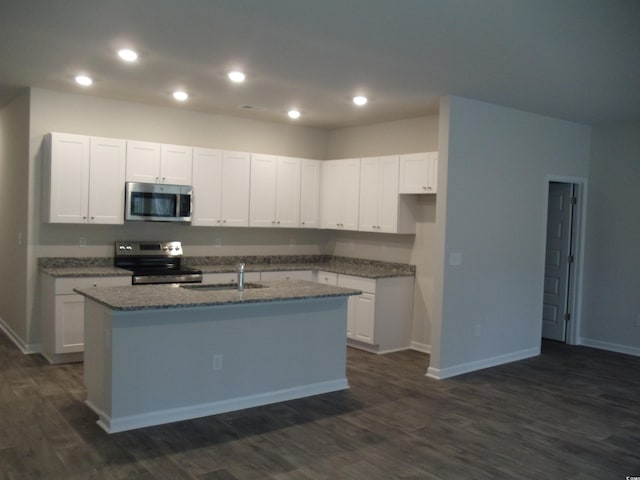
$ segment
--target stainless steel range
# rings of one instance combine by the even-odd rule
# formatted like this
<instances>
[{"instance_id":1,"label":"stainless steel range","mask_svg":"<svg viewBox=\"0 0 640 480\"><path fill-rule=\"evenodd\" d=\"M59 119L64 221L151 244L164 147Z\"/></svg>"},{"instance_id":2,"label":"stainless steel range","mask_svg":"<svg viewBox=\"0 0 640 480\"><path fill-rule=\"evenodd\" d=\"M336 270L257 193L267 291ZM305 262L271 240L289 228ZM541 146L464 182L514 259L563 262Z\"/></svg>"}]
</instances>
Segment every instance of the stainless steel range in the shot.
<instances>
[{"instance_id":1,"label":"stainless steel range","mask_svg":"<svg viewBox=\"0 0 640 480\"><path fill-rule=\"evenodd\" d=\"M202 283L202 272L197 269L182 266L181 261L183 253L181 242L177 241L161 242L150 242L116 241L115 248L115 266L133 271L132 284L156 284L179 283Z\"/></svg>"}]
</instances>

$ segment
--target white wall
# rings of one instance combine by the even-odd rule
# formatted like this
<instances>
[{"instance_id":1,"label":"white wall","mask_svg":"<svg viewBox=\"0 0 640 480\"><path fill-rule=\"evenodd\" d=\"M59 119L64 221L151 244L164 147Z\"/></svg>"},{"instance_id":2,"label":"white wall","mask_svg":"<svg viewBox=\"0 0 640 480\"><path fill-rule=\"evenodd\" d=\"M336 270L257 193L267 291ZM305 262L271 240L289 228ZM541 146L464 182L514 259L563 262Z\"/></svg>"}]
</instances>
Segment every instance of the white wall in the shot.
<instances>
[{"instance_id":1,"label":"white wall","mask_svg":"<svg viewBox=\"0 0 640 480\"><path fill-rule=\"evenodd\" d=\"M640 123L593 128L588 200L587 235L583 305L583 318L580 331L581 343L607 349L640 355L640 297L640 215L637 210L640 205Z\"/></svg>"},{"instance_id":2,"label":"white wall","mask_svg":"<svg viewBox=\"0 0 640 480\"><path fill-rule=\"evenodd\" d=\"M444 377L538 354L540 345L543 291L547 174L587 178L589 160L590 128L580 125L463 98L452 97L441 104L440 116L448 119L447 147L440 146L440 171L437 213L443 237L437 243L436 262L443 262L433 270L442 272L442 295L436 299L434 327L433 343L440 343L433 349L429 374ZM462 254L462 265L455 267L444 263L452 252Z\"/></svg>"},{"instance_id":3,"label":"white wall","mask_svg":"<svg viewBox=\"0 0 640 480\"><path fill-rule=\"evenodd\" d=\"M0 324L17 340L26 339L28 335L27 328L26 292L27 274L25 269L28 238L27 220L28 202L28 163L27 159L28 149L29 97L26 92L0 110L0 249L3 253L0 257ZM26 349L31 348L22 341L22 347Z\"/></svg>"},{"instance_id":4,"label":"white wall","mask_svg":"<svg viewBox=\"0 0 640 480\"><path fill-rule=\"evenodd\" d=\"M434 282L432 269L433 263L433 238L435 226L436 195L420 195L418 199L416 212L416 235L377 234L356 232L334 232L328 240L327 253L338 255L414 264L416 268L414 299L413 341L416 348L429 350L430 344L429 335ZM327 152L328 158L352 158L438 150L438 116L429 116L370 125L332 130L329 135Z\"/></svg>"}]
</instances>

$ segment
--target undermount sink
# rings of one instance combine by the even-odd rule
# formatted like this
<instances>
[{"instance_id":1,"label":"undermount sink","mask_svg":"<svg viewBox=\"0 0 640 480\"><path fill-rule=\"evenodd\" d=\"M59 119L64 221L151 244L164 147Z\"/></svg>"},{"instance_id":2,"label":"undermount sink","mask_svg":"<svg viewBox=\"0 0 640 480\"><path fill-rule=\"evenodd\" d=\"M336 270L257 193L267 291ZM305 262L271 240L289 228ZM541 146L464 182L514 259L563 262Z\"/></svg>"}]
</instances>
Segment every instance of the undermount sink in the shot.
<instances>
[{"instance_id":1,"label":"undermount sink","mask_svg":"<svg viewBox=\"0 0 640 480\"><path fill-rule=\"evenodd\" d=\"M215 291L234 290L238 289L238 283L226 283L224 284L184 284L179 287L191 290L202 291ZM264 288L265 286L261 284L255 283L248 282L244 283L244 289Z\"/></svg>"}]
</instances>

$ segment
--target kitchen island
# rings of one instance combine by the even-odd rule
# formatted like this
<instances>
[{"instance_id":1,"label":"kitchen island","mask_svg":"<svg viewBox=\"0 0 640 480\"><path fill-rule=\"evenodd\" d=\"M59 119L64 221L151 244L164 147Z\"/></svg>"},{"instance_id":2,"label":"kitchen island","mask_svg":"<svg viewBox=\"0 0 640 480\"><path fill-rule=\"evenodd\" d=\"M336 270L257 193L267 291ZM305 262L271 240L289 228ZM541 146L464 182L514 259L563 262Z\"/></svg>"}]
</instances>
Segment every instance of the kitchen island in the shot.
<instances>
[{"instance_id":1,"label":"kitchen island","mask_svg":"<svg viewBox=\"0 0 640 480\"><path fill-rule=\"evenodd\" d=\"M264 282L244 290L210 288L206 286L150 285L86 288L77 290L85 299L85 333L84 378L87 390L87 404L99 417L98 424L109 433L193 418L346 389L346 329L348 296L361 293L355 290L303 281Z\"/></svg>"}]
</instances>

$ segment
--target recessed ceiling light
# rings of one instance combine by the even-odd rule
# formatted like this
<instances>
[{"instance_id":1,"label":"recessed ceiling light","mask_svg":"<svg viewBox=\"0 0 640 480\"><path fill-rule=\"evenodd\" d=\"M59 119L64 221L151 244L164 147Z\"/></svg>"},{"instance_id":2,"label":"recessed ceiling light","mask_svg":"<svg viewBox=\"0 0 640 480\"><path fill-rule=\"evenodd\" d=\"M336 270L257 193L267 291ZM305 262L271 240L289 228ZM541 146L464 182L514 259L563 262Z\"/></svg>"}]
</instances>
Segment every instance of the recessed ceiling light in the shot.
<instances>
[{"instance_id":1,"label":"recessed ceiling light","mask_svg":"<svg viewBox=\"0 0 640 480\"><path fill-rule=\"evenodd\" d=\"M186 101L188 98L189 97L187 93L183 91L175 91L173 94L173 96L176 100L181 101Z\"/></svg>"},{"instance_id":2,"label":"recessed ceiling light","mask_svg":"<svg viewBox=\"0 0 640 480\"><path fill-rule=\"evenodd\" d=\"M356 96L352 98L355 105L361 106L365 105L368 101L367 97L363 96Z\"/></svg>"},{"instance_id":3,"label":"recessed ceiling light","mask_svg":"<svg viewBox=\"0 0 640 480\"><path fill-rule=\"evenodd\" d=\"M83 86L90 86L93 82L93 81L90 77L83 75L79 75L75 77L75 81L79 84Z\"/></svg>"},{"instance_id":4,"label":"recessed ceiling light","mask_svg":"<svg viewBox=\"0 0 640 480\"><path fill-rule=\"evenodd\" d=\"M244 82L245 78L245 74L239 71L233 71L228 73L228 78L232 81L236 83L240 83Z\"/></svg>"},{"instance_id":5,"label":"recessed ceiling light","mask_svg":"<svg viewBox=\"0 0 640 480\"><path fill-rule=\"evenodd\" d=\"M300 111L293 109L288 111L288 116L292 119L297 119L299 118L301 114Z\"/></svg>"},{"instance_id":6,"label":"recessed ceiling light","mask_svg":"<svg viewBox=\"0 0 640 480\"><path fill-rule=\"evenodd\" d=\"M123 60L127 62L133 62L137 60L138 56L138 54L134 51L130 49L122 49L118 51L118 53L119 57Z\"/></svg>"}]
</instances>

